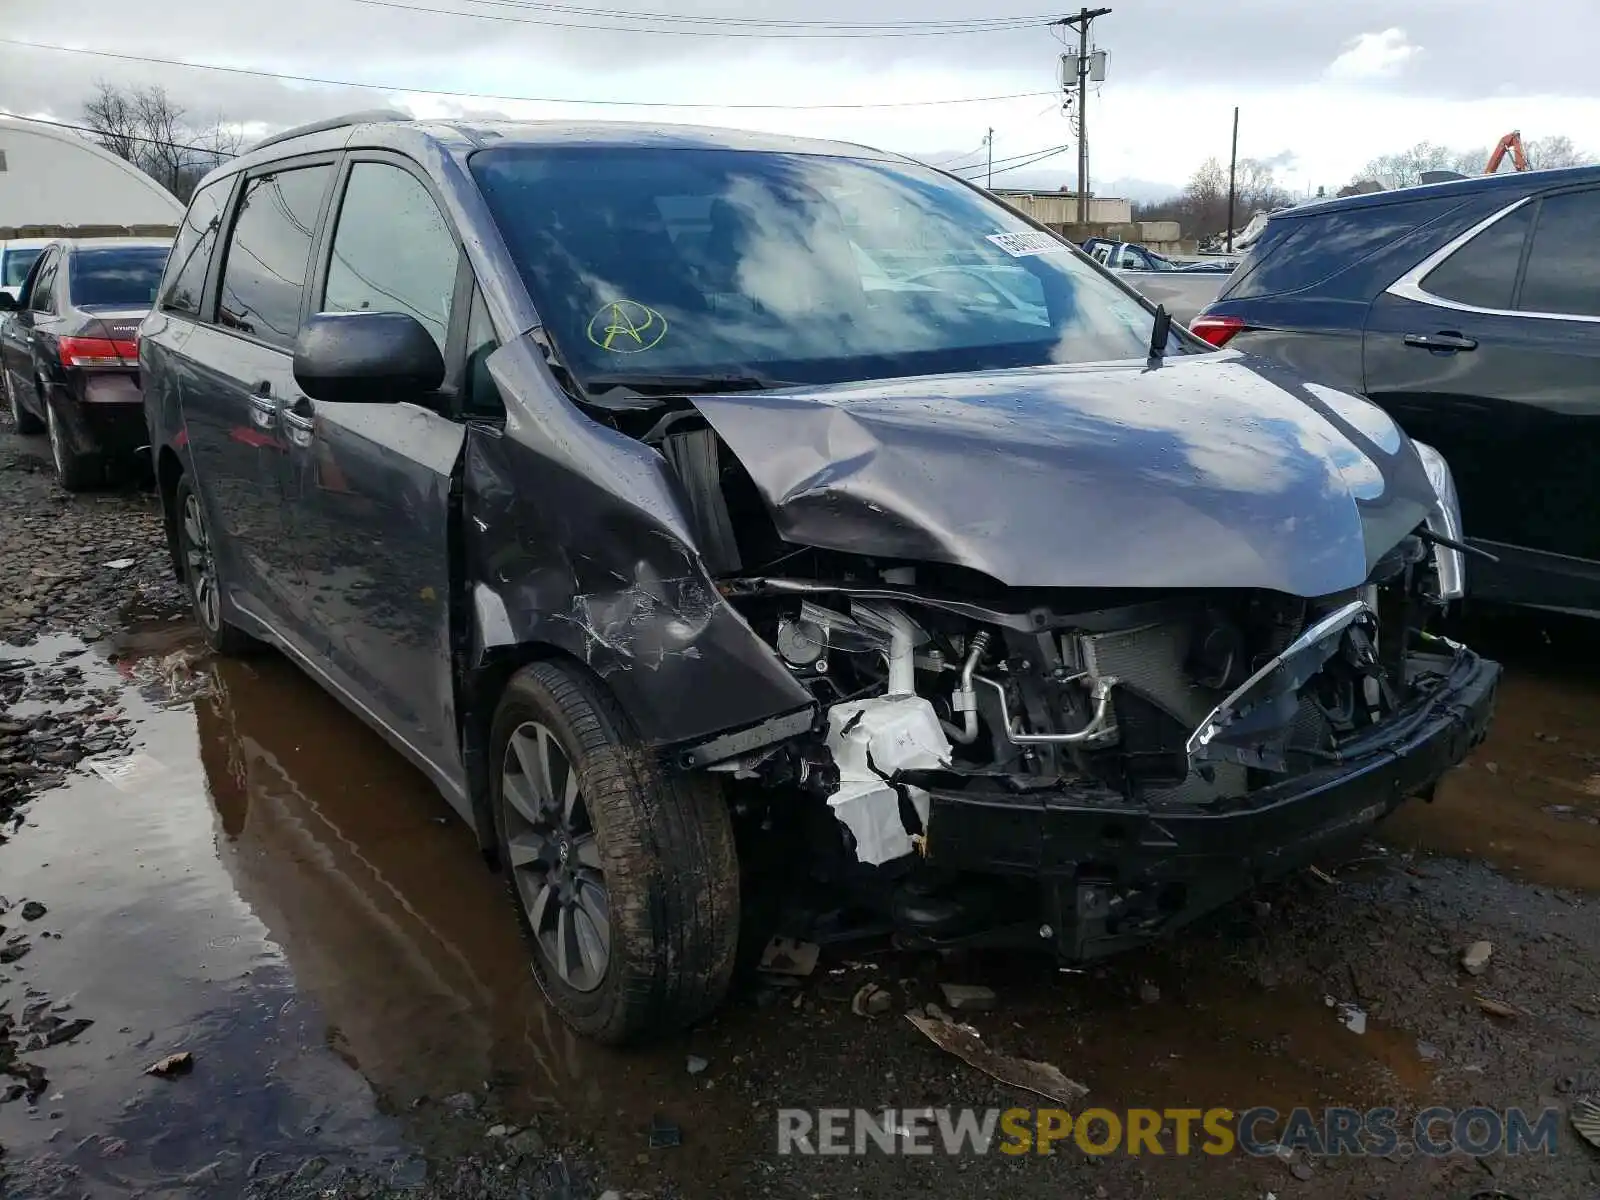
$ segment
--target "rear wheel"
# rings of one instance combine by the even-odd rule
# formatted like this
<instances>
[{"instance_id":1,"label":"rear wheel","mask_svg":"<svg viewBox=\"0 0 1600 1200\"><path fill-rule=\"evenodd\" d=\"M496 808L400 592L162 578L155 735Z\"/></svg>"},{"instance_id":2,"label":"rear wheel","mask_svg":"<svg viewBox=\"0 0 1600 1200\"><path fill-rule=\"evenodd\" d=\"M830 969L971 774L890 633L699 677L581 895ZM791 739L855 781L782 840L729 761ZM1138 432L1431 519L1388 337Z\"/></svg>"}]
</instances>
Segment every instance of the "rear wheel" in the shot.
<instances>
[{"instance_id":1,"label":"rear wheel","mask_svg":"<svg viewBox=\"0 0 1600 1200\"><path fill-rule=\"evenodd\" d=\"M492 742L498 768L491 783L502 870L531 954L534 973L547 999L573 1028L604 1043L619 1043L690 1024L718 1006L734 969L739 913L738 866L731 821L719 789L708 776L664 775L615 702L595 680L578 670L547 662L528 665L511 680L496 713Z\"/></svg>"},{"instance_id":2,"label":"rear wheel","mask_svg":"<svg viewBox=\"0 0 1600 1200\"><path fill-rule=\"evenodd\" d=\"M77 452L72 445L56 409L40 384L39 393L43 399L46 416L46 426L53 463L61 484L67 491L76 492L87 490L102 482L103 476L98 456Z\"/></svg>"},{"instance_id":3,"label":"rear wheel","mask_svg":"<svg viewBox=\"0 0 1600 1200\"><path fill-rule=\"evenodd\" d=\"M15 386L9 372L0 368L7 403L14 425L16 433L24 435L34 435L44 431L44 426L36 416L22 407L16 396Z\"/></svg>"},{"instance_id":4,"label":"rear wheel","mask_svg":"<svg viewBox=\"0 0 1600 1200\"><path fill-rule=\"evenodd\" d=\"M222 612L221 589L212 542L200 499L186 475L179 479L174 493L180 566L185 584L189 592L195 617L208 644L218 653L233 656L245 654L258 645L256 640L226 621Z\"/></svg>"}]
</instances>

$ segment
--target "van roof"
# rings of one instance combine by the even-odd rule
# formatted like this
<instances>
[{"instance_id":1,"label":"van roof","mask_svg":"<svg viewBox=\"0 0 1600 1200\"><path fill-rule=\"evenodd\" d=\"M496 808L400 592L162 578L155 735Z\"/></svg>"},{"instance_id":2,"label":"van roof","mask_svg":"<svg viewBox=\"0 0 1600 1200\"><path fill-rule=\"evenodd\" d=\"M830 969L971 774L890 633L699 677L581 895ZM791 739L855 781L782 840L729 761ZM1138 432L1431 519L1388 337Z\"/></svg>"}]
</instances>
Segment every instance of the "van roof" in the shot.
<instances>
[{"instance_id":1,"label":"van roof","mask_svg":"<svg viewBox=\"0 0 1600 1200\"><path fill-rule=\"evenodd\" d=\"M507 146L605 146L619 148L717 149L875 158L884 161L910 162L902 156L851 143L715 127L636 122L508 120L418 120L387 110L358 112L286 130L270 137L208 175L200 187L234 173L302 153L325 152L355 146L398 149L419 156L442 153L460 158L482 148Z\"/></svg>"}]
</instances>

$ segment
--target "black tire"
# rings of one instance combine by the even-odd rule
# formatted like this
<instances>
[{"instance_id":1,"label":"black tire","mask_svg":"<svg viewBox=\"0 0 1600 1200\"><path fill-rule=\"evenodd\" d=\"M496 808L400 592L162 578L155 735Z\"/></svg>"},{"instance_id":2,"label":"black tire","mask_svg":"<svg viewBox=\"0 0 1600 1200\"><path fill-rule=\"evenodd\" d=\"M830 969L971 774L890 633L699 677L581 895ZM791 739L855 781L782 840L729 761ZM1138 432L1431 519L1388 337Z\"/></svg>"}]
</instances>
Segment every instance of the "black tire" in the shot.
<instances>
[{"instance_id":1,"label":"black tire","mask_svg":"<svg viewBox=\"0 0 1600 1200\"><path fill-rule=\"evenodd\" d=\"M9 372L0 368L0 374L3 374L5 395L16 433L22 435L36 435L44 431L45 427L39 418L22 406L16 397L15 388Z\"/></svg>"},{"instance_id":2,"label":"black tire","mask_svg":"<svg viewBox=\"0 0 1600 1200\"><path fill-rule=\"evenodd\" d=\"M104 473L102 463L97 455L81 453L73 448L55 408L40 383L39 390L46 412L46 431L49 438L52 460L62 487L69 492L84 492L104 483Z\"/></svg>"},{"instance_id":3,"label":"black tire","mask_svg":"<svg viewBox=\"0 0 1600 1200\"><path fill-rule=\"evenodd\" d=\"M575 668L541 661L521 669L508 684L497 709L492 729L491 794L502 875L532 957L533 971L548 1001L574 1030L604 1043L621 1044L690 1025L718 1007L727 990L735 964L739 923L739 869L731 818L716 780L704 775L666 775L639 740L619 706L598 682ZM523 775L513 736L522 750L553 743L576 778L576 797L567 800L567 830L542 835L526 817L531 771ZM593 932L595 904L594 863L598 863L600 895L609 924L603 968L560 966L550 950L573 930L569 960L580 957L582 922ZM532 892L550 891L536 932ZM556 780L560 764L547 757L546 778ZM548 799L566 791L560 782L543 789ZM560 898L561 887L570 880L571 903ZM511 839L512 822L518 826L516 854ZM554 804L544 815L560 820ZM528 857L537 845L543 860Z\"/></svg>"},{"instance_id":4,"label":"black tire","mask_svg":"<svg viewBox=\"0 0 1600 1200\"><path fill-rule=\"evenodd\" d=\"M190 598L195 620L209 646L217 653L232 657L244 656L258 648L260 643L228 622L222 614L222 590L211 545L204 509L187 475L179 477L174 493L173 522L179 569Z\"/></svg>"}]
</instances>

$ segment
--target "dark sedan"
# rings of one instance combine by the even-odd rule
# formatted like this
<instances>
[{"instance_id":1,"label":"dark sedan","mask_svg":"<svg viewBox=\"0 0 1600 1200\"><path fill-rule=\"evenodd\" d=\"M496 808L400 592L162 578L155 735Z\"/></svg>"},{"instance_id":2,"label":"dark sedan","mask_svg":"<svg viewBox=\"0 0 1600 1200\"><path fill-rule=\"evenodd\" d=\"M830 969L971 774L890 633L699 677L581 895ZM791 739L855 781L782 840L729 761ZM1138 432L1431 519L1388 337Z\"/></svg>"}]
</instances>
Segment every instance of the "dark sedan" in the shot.
<instances>
[{"instance_id":1,"label":"dark sedan","mask_svg":"<svg viewBox=\"0 0 1600 1200\"><path fill-rule=\"evenodd\" d=\"M148 443L138 379L137 330L150 307L171 243L164 239L56 240L37 258L17 301L0 294L0 359L3 363L3 385L10 411L19 433L48 432L55 469L67 490L81 490L104 481L108 468L141 463L135 453Z\"/></svg>"}]
</instances>

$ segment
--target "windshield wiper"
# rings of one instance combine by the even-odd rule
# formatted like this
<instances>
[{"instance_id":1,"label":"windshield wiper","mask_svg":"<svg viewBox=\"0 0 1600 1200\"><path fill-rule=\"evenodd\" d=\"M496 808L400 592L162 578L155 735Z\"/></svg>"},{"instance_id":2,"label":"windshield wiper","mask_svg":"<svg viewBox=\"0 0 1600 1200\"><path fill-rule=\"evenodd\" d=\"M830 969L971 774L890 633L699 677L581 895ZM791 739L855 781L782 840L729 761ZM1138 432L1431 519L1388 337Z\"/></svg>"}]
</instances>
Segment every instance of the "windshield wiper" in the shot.
<instances>
[{"instance_id":1,"label":"windshield wiper","mask_svg":"<svg viewBox=\"0 0 1600 1200\"><path fill-rule=\"evenodd\" d=\"M761 390L795 385L754 372L720 374L605 373L584 375L582 381L585 390L591 397L598 398L619 390L637 395L686 395Z\"/></svg>"}]
</instances>

